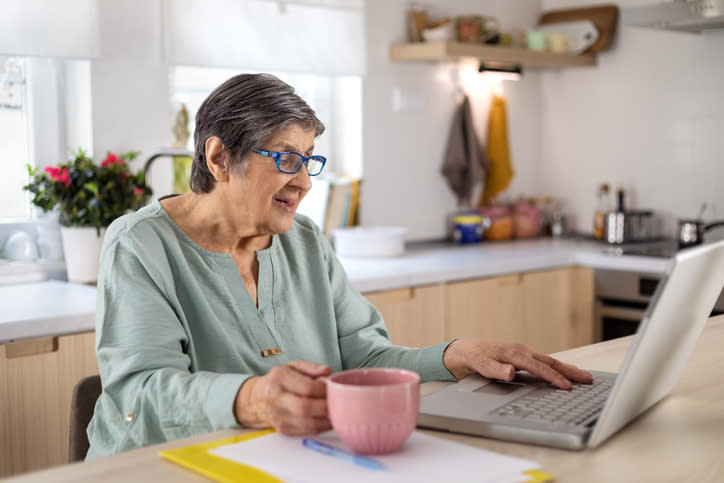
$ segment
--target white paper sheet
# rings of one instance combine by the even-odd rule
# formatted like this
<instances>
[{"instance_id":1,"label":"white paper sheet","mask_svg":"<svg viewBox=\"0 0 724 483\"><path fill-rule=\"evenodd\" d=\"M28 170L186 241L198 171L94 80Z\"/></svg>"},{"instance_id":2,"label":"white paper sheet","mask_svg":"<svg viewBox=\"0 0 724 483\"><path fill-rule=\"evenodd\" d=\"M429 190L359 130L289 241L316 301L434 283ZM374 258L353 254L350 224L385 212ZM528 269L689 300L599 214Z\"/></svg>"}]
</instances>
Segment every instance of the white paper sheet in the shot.
<instances>
[{"instance_id":1,"label":"white paper sheet","mask_svg":"<svg viewBox=\"0 0 724 483\"><path fill-rule=\"evenodd\" d=\"M528 480L522 473L527 470L536 469L540 466L535 462L512 457L426 435L415 431L398 452L388 455L373 456L388 468L384 471L376 471L305 448L302 443L303 438L287 436L276 433L239 443L223 446L210 451L213 454L260 469L288 483L321 483L416 482L519 482ZM313 439L344 449L345 445L334 432L328 432Z\"/></svg>"}]
</instances>

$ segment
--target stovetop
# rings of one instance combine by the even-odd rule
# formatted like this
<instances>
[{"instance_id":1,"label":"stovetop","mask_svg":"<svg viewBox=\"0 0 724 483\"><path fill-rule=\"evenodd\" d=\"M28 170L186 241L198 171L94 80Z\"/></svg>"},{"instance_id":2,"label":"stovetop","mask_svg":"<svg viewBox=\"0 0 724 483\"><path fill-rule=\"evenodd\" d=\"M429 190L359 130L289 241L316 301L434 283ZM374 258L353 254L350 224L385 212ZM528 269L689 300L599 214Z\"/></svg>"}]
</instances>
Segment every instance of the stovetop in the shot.
<instances>
[{"instance_id":1,"label":"stovetop","mask_svg":"<svg viewBox=\"0 0 724 483\"><path fill-rule=\"evenodd\" d=\"M660 258L669 258L675 255L679 250L679 246L677 240L660 240L658 241L633 243L618 245L610 245L604 249L605 253L613 255L623 255L644 256Z\"/></svg>"}]
</instances>

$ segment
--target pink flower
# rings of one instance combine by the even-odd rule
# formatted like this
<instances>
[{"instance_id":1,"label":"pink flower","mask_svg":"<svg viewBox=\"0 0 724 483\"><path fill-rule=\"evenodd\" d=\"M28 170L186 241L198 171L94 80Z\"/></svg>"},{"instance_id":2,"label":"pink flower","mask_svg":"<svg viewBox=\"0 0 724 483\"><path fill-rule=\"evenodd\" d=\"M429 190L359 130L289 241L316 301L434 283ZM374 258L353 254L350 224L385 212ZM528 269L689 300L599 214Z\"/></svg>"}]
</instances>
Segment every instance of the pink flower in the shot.
<instances>
[{"instance_id":1,"label":"pink flower","mask_svg":"<svg viewBox=\"0 0 724 483\"><path fill-rule=\"evenodd\" d=\"M48 166L43 169L47 173L50 180L56 182L62 183L66 185L66 186L70 186L70 175L67 167L62 169L58 166Z\"/></svg>"},{"instance_id":2,"label":"pink flower","mask_svg":"<svg viewBox=\"0 0 724 483\"><path fill-rule=\"evenodd\" d=\"M124 164L124 159L120 158L115 154L111 152L109 152L107 156L101 163L101 167L106 167L111 166L115 164L119 165L119 166Z\"/></svg>"},{"instance_id":3,"label":"pink flower","mask_svg":"<svg viewBox=\"0 0 724 483\"><path fill-rule=\"evenodd\" d=\"M128 179L130 177L129 173L125 172L123 172L120 174L123 179Z\"/></svg>"},{"instance_id":4,"label":"pink flower","mask_svg":"<svg viewBox=\"0 0 724 483\"><path fill-rule=\"evenodd\" d=\"M60 168L56 166L47 166L43 169L48 175L51 180L55 181L58 176L59 176L60 172Z\"/></svg>"},{"instance_id":5,"label":"pink flower","mask_svg":"<svg viewBox=\"0 0 724 483\"><path fill-rule=\"evenodd\" d=\"M59 175L57 176L56 180L63 183L67 186L70 186L70 175L68 169L69 168L63 168Z\"/></svg>"},{"instance_id":6,"label":"pink flower","mask_svg":"<svg viewBox=\"0 0 724 483\"><path fill-rule=\"evenodd\" d=\"M109 153L105 159L101 162L101 167L107 167L113 165L116 161L117 160L117 156L113 153Z\"/></svg>"},{"instance_id":7,"label":"pink flower","mask_svg":"<svg viewBox=\"0 0 724 483\"><path fill-rule=\"evenodd\" d=\"M133 191L134 195L141 195L145 194L145 191L141 188L136 187Z\"/></svg>"}]
</instances>

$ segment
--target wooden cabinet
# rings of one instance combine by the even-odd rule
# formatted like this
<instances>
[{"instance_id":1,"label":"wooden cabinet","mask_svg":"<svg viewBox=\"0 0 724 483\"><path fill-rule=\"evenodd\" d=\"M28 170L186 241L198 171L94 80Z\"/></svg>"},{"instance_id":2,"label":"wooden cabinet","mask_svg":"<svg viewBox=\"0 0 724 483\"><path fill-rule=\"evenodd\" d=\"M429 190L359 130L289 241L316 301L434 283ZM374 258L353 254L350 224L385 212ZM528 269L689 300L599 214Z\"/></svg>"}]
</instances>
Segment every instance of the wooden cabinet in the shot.
<instances>
[{"instance_id":1,"label":"wooden cabinet","mask_svg":"<svg viewBox=\"0 0 724 483\"><path fill-rule=\"evenodd\" d=\"M523 294L524 309L523 322L526 335L525 343L544 353L550 353L594 343L594 286L593 269L580 267L562 269L528 273L524 275Z\"/></svg>"},{"instance_id":2,"label":"wooden cabinet","mask_svg":"<svg viewBox=\"0 0 724 483\"><path fill-rule=\"evenodd\" d=\"M94 348L95 337L93 331L73 335L26 340L0 344L0 451L0 478L6 476L66 463L68 458L69 415L72 390L77 381L85 376L99 373Z\"/></svg>"},{"instance_id":3,"label":"wooden cabinet","mask_svg":"<svg viewBox=\"0 0 724 483\"><path fill-rule=\"evenodd\" d=\"M366 293L366 297L382 313L393 343L414 347L423 347L455 338L476 338L499 342L514 342L526 344L540 352L549 353L593 343L593 335L593 269L581 267L568 267L559 269L530 272L435 285Z\"/></svg>"},{"instance_id":4,"label":"wooden cabinet","mask_svg":"<svg viewBox=\"0 0 724 483\"><path fill-rule=\"evenodd\" d=\"M502 276L451 283L446 286L446 297L448 301L447 313L445 318L447 323L446 332L456 338L472 338L503 342L519 341L521 334L521 328L510 322L522 320L524 311L520 300L522 292L523 274L514 274Z\"/></svg>"},{"instance_id":5,"label":"wooden cabinet","mask_svg":"<svg viewBox=\"0 0 724 483\"><path fill-rule=\"evenodd\" d=\"M445 292L444 285L437 285L413 287L377 292L365 293L366 298L380 311L384 319L393 343L411 347L424 347L445 341Z\"/></svg>"},{"instance_id":6,"label":"wooden cabinet","mask_svg":"<svg viewBox=\"0 0 724 483\"><path fill-rule=\"evenodd\" d=\"M451 283L446 286L446 333L449 338L460 337L482 338L491 341L524 343L544 354L593 343L593 270L581 267L566 268L533 272Z\"/></svg>"}]
</instances>

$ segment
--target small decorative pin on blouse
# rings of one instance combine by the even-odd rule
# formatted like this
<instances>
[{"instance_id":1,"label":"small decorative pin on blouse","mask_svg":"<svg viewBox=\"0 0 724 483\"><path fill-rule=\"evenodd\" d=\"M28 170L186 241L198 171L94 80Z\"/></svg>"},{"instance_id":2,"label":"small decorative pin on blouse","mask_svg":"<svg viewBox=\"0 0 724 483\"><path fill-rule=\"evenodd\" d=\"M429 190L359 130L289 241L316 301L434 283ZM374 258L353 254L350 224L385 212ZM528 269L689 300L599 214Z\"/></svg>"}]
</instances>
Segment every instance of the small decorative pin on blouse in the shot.
<instances>
[{"instance_id":1,"label":"small decorative pin on blouse","mask_svg":"<svg viewBox=\"0 0 724 483\"><path fill-rule=\"evenodd\" d=\"M261 354L264 358L281 354L282 352L280 348L276 347L274 348L263 350L262 349Z\"/></svg>"}]
</instances>

